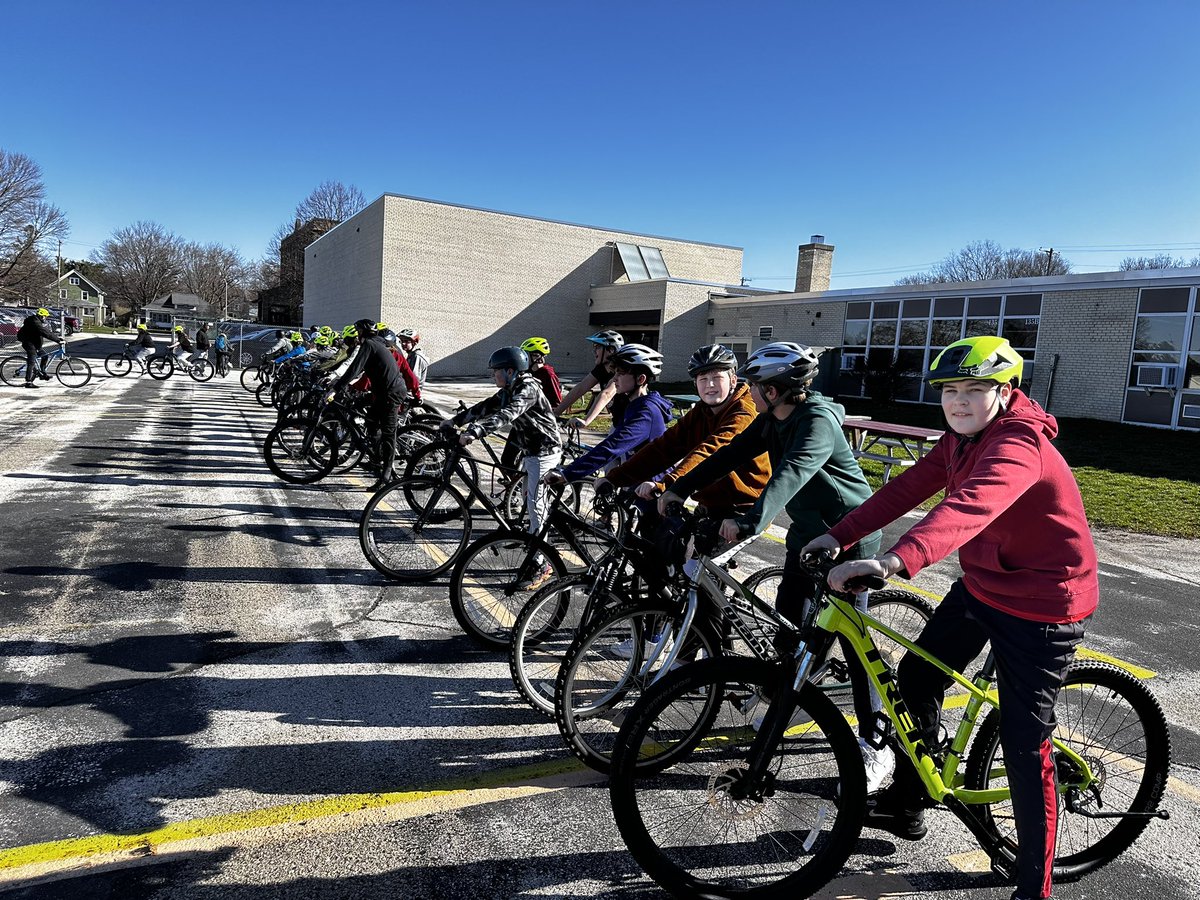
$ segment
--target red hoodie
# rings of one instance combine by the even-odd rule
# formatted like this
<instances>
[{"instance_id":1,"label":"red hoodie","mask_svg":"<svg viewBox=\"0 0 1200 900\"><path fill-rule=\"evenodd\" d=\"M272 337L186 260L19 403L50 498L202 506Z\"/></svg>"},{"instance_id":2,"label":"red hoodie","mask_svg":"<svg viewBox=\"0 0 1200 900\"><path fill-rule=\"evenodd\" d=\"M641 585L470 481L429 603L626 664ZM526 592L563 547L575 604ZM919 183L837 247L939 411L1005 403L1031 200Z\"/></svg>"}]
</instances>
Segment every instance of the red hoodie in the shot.
<instances>
[{"instance_id":1,"label":"red hoodie","mask_svg":"<svg viewBox=\"0 0 1200 900\"><path fill-rule=\"evenodd\" d=\"M947 496L890 548L903 562L910 578L957 549L965 586L975 598L1022 619L1054 623L1080 621L1096 609L1099 591L1096 554L1077 484L1066 462L1050 442L1058 433L1056 420L1020 391L1013 392L1007 409L975 436L966 439L949 431L929 453L901 476L891 481L829 532L845 549L860 537L892 522L944 488Z\"/></svg>"}]
</instances>

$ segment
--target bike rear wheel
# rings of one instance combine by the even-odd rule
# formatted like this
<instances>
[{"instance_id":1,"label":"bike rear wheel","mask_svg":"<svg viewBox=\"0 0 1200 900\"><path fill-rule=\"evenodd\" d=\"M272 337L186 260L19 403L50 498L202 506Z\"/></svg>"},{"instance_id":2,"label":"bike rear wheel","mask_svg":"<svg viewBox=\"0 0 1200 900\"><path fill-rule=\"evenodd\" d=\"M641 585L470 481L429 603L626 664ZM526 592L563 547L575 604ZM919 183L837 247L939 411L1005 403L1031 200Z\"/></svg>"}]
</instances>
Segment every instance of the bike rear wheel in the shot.
<instances>
[{"instance_id":1,"label":"bike rear wheel","mask_svg":"<svg viewBox=\"0 0 1200 900\"><path fill-rule=\"evenodd\" d=\"M556 680L563 661L581 629L596 615L618 608L626 602L597 583L595 578L584 573L565 576L550 582L535 593L521 610L513 628L510 656L510 670L514 684L523 698L538 711L553 719Z\"/></svg>"},{"instance_id":2,"label":"bike rear wheel","mask_svg":"<svg viewBox=\"0 0 1200 900\"><path fill-rule=\"evenodd\" d=\"M1170 768L1170 734L1160 704L1142 682L1128 672L1106 663L1084 661L1071 664L1055 705L1055 738L1081 756L1096 777L1093 789L1074 790L1070 785L1073 766L1062 752L1055 752L1060 784L1056 854L1053 878L1062 881L1076 879L1109 863L1130 846L1150 822L1149 818L1089 818L1082 812L1155 812L1162 798ZM973 744L966 771L967 789L996 789L1007 785L1000 736L1000 707L988 713ZM1011 800L978 808L984 825L1015 855L1018 846Z\"/></svg>"},{"instance_id":3,"label":"bike rear wheel","mask_svg":"<svg viewBox=\"0 0 1200 900\"><path fill-rule=\"evenodd\" d=\"M0 363L0 378L6 385L14 387L20 386L24 381L24 376L26 361L26 356L9 356Z\"/></svg>"},{"instance_id":4,"label":"bike rear wheel","mask_svg":"<svg viewBox=\"0 0 1200 900\"><path fill-rule=\"evenodd\" d=\"M798 696L798 707L810 720L789 730L770 754L763 778L751 779L748 759L756 734L750 721L757 699L790 689L783 666L753 659L727 657L697 662L673 673L648 690L623 727L613 755L609 790L616 824L633 857L658 884L678 898L789 898L811 896L837 874L852 852L862 827L866 789L862 760L855 735L832 701L809 685Z\"/></svg>"},{"instance_id":5,"label":"bike rear wheel","mask_svg":"<svg viewBox=\"0 0 1200 900\"><path fill-rule=\"evenodd\" d=\"M467 503L456 489L438 479L417 477L400 479L387 485L373 495L362 513L359 532L360 544L369 563L387 577L402 581L426 580L437 576L451 568L470 540L472 522Z\"/></svg>"},{"instance_id":6,"label":"bike rear wheel","mask_svg":"<svg viewBox=\"0 0 1200 900\"><path fill-rule=\"evenodd\" d=\"M676 609L629 604L602 618L574 642L562 664L555 686L555 716L558 727L571 752L597 771L608 772L619 728L645 689L664 674L666 663L678 637L683 615ZM721 642L697 616L685 636L672 667L719 655Z\"/></svg>"},{"instance_id":7,"label":"bike rear wheel","mask_svg":"<svg viewBox=\"0 0 1200 900\"><path fill-rule=\"evenodd\" d=\"M206 382L210 380L215 373L215 368L212 362L206 359L201 359L194 362L189 369L189 373L192 379L198 382Z\"/></svg>"},{"instance_id":8,"label":"bike rear wheel","mask_svg":"<svg viewBox=\"0 0 1200 900\"><path fill-rule=\"evenodd\" d=\"M133 363L130 357L123 353L114 353L106 357L104 363L105 370L110 376L117 377L123 377L129 374L133 367Z\"/></svg>"},{"instance_id":9,"label":"bike rear wheel","mask_svg":"<svg viewBox=\"0 0 1200 900\"><path fill-rule=\"evenodd\" d=\"M62 385L69 388L80 388L89 383L92 377L92 370L90 364L84 359L73 357L66 357L59 360L55 368L55 376Z\"/></svg>"},{"instance_id":10,"label":"bike rear wheel","mask_svg":"<svg viewBox=\"0 0 1200 900\"><path fill-rule=\"evenodd\" d=\"M263 381L261 373L260 367L256 366L250 366L243 369L239 377L241 387L252 394Z\"/></svg>"},{"instance_id":11,"label":"bike rear wheel","mask_svg":"<svg viewBox=\"0 0 1200 900\"><path fill-rule=\"evenodd\" d=\"M452 570L449 601L455 618L468 636L479 645L492 649L506 648L510 645L516 618L535 592L547 579L535 584L547 567L550 572L548 578L557 579L565 574L566 568L557 552L543 541L527 533L502 531L486 535L468 546Z\"/></svg>"}]
</instances>

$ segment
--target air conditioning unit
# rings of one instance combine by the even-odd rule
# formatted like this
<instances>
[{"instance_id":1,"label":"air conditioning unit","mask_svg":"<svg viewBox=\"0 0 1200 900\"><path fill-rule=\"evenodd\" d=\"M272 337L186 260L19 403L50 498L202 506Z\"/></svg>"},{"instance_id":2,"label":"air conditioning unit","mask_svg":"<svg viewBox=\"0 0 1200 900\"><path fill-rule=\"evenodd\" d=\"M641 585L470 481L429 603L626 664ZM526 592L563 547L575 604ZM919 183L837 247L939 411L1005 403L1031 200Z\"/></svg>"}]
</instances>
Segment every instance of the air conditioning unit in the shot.
<instances>
[{"instance_id":1,"label":"air conditioning unit","mask_svg":"<svg viewBox=\"0 0 1200 900\"><path fill-rule=\"evenodd\" d=\"M840 367L841 371L853 371L863 362L865 358L864 354L848 353L843 353L841 357Z\"/></svg>"},{"instance_id":2,"label":"air conditioning unit","mask_svg":"<svg viewBox=\"0 0 1200 900\"><path fill-rule=\"evenodd\" d=\"M1162 364L1142 364L1137 366L1136 379L1136 386L1150 388L1175 388L1178 372L1178 367L1174 365Z\"/></svg>"}]
</instances>

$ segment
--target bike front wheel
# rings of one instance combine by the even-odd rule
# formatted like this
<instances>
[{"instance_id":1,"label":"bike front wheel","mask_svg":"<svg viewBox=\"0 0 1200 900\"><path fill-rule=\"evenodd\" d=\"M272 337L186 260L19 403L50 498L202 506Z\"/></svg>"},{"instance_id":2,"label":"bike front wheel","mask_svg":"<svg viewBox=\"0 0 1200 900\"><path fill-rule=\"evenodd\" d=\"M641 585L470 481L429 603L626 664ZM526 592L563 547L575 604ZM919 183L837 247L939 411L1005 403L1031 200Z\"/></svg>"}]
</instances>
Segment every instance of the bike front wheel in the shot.
<instances>
[{"instance_id":1,"label":"bike front wheel","mask_svg":"<svg viewBox=\"0 0 1200 900\"><path fill-rule=\"evenodd\" d=\"M312 419L286 418L269 431L264 443L264 457L269 469L283 481L295 484L310 484L320 480L328 475L336 465L338 451L332 428L325 424L317 424Z\"/></svg>"},{"instance_id":2,"label":"bike front wheel","mask_svg":"<svg viewBox=\"0 0 1200 900\"><path fill-rule=\"evenodd\" d=\"M761 699L790 688L783 666L754 659L726 657L702 661L672 673L648 691L627 718L615 747L610 779L610 795L616 824L631 854L653 880L677 898L786 898L811 896L837 874L853 850L862 827L866 787L861 755L855 735L831 699L809 685L796 698L805 724L787 730L775 748L761 748L768 754L761 772L752 771L751 751L757 735L751 720Z\"/></svg>"},{"instance_id":3,"label":"bike front wheel","mask_svg":"<svg viewBox=\"0 0 1200 900\"><path fill-rule=\"evenodd\" d=\"M574 642L562 664L555 686L555 716L558 727L571 752L597 771L608 772L619 728L644 690L672 669L720 654L720 640L697 618L681 639L682 614L678 610L634 604L619 609L602 618Z\"/></svg>"},{"instance_id":4,"label":"bike front wheel","mask_svg":"<svg viewBox=\"0 0 1200 900\"><path fill-rule=\"evenodd\" d=\"M403 581L429 580L451 568L470 540L471 518L467 503L457 490L437 478L402 478L385 486L371 497L362 513L359 530L360 544L367 559L373 567L391 579Z\"/></svg>"},{"instance_id":5,"label":"bike front wheel","mask_svg":"<svg viewBox=\"0 0 1200 900\"><path fill-rule=\"evenodd\" d=\"M1082 757L1095 779L1090 787L1072 786L1080 781L1074 765L1062 751L1054 751L1059 787L1056 851L1053 878L1064 881L1076 879L1109 863L1132 844L1152 820L1147 817L1121 818L1090 818L1087 813L1155 812L1162 798L1170 768L1170 734L1161 706L1144 684L1128 672L1106 663L1084 661L1071 664L1055 705L1055 739ZM988 713L973 744L966 771L966 788L994 790L1008 785L1000 738L1000 707ZM1015 857L1017 849L1016 826L1011 800L980 807L980 819Z\"/></svg>"},{"instance_id":6,"label":"bike front wheel","mask_svg":"<svg viewBox=\"0 0 1200 900\"><path fill-rule=\"evenodd\" d=\"M146 361L146 366L147 372L153 379L161 381L167 379L173 374L175 367L173 360L167 356L155 356Z\"/></svg>"},{"instance_id":7,"label":"bike front wheel","mask_svg":"<svg viewBox=\"0 0 1200 900\"><path fill-rule=\"evenodd\" d=\"M84 359L73 357L61 358L55 368L55 376L62 385L69 388L80 388L89 383L92 377L92 370L90 364Z\"/></svg>"},{"instance_id":8,"label":"bike front wheel","mask_svg":"<svg viewBox=\"0 0 1200 900\"><path fill-rule=\"evenodd\" d=\"M192 379L198 382L206 382L212 379L215 373L215 368L212 362L206 359L200 359L192 364L189 370L189 373Z\"/></svg>"},{"instance_id":9,"label":"bike front wheel","mask_svg":"<svg viewBox=\"0 0 1200 900\"><path fill-rule=\"evenodd\" d=\"M106 357L104 363L105 370L110 376L117 377L123 377L127 375L132 371L133 363L129 356L123 353L114 353Z\"/></svg>"},{"instance_id":10,"label":"bike front wheel","mask_svg":"<svg viewBox=\"0 0 1200 900\"><path fill-rule=\"evenodd\" d=\"M555 683L563 661L580 631L593 616L621 607L625 601L599 584L593 576L583 573L563 577L550 582L535 593L521 610L513 627L510 651L510 670L514 684L523 698L538 711L553 718L555 707Z\"/></svg>"},{"instance_id":11,"label":"bike front wheel","mask_svg":"<svg viewBox=\"0 0 1200 900\"><path fill-rule=\"evenodd\" d=\"M550 580L562 577L567 570L558 553L543 541L528 533L500 531L483 536L466 549L453 569L450 588L450 604L455 617L466 634L477 644L490 649L503 649L510 645L516 618L537 589Z\"/></svg>"},{"instance_id":12,"label":"bike front wheel","mask_svg":"<svg viewBox=\"0 0 1200 900\"><path fill-rule=\"evenodd\" d=\"M243 369L239 377L240 383L243 389L249 392L253 393L263 381L260 368L257 366L250 366Z\"/></svg>"}]
</instances>

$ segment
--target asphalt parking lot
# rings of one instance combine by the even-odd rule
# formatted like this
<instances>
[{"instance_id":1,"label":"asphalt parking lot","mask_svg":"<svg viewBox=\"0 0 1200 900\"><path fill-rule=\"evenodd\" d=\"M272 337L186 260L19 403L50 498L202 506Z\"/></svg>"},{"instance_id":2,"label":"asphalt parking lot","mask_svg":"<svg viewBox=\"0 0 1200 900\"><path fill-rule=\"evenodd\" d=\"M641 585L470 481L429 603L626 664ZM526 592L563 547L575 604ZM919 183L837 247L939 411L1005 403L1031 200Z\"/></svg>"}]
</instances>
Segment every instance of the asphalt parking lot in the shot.
<instances>
[{"instance_id":1,"label":"asphalt parking lot","mask_svg":"<svg viewBox=\"0 0 1200 900\"><path fill-rule=\"evenodd\" d=\"M274 417L233 381L109 379L101 371L88 387L72 392L57 386L27 392L0 387L0 504L5 537L0 554L0 888L17 897L226 898L374 897L391 894L450 897L662 897L627 854L611 822L603 779L572 762L554 726L520 702L511 685L506 658L476 649L458 630L447 604L445 582L416 586L386 583L363 559L355 532L368 478L350 475L307 487L283 485L265 469L258 444ZM1100 874L1056 889L1055 897L1198 897L1195 835L1200 827L1200 664L1194 650L1200 631L1200 569L1190 543L1109 533L1100 535L1103 600L1086 644L1088 652L1130 666L1148 680L1171 723L1175 766L1167 794L1170 822L1156 822L1131 850ZM1010 890L986 873L966 831L947 814L934 813L932 834L919 844L898 844L880 832L866 832L847 870L818 897L1008 898ZM915 587L937 596L956 574L949 562L922 574ZM461 383L433 391L446 403L480 394L480 385ZM747 568L780 561L781 547L761 540ZM91 339L78 347L98 359L112 342Z\"/></svg>"}]
</instances>

